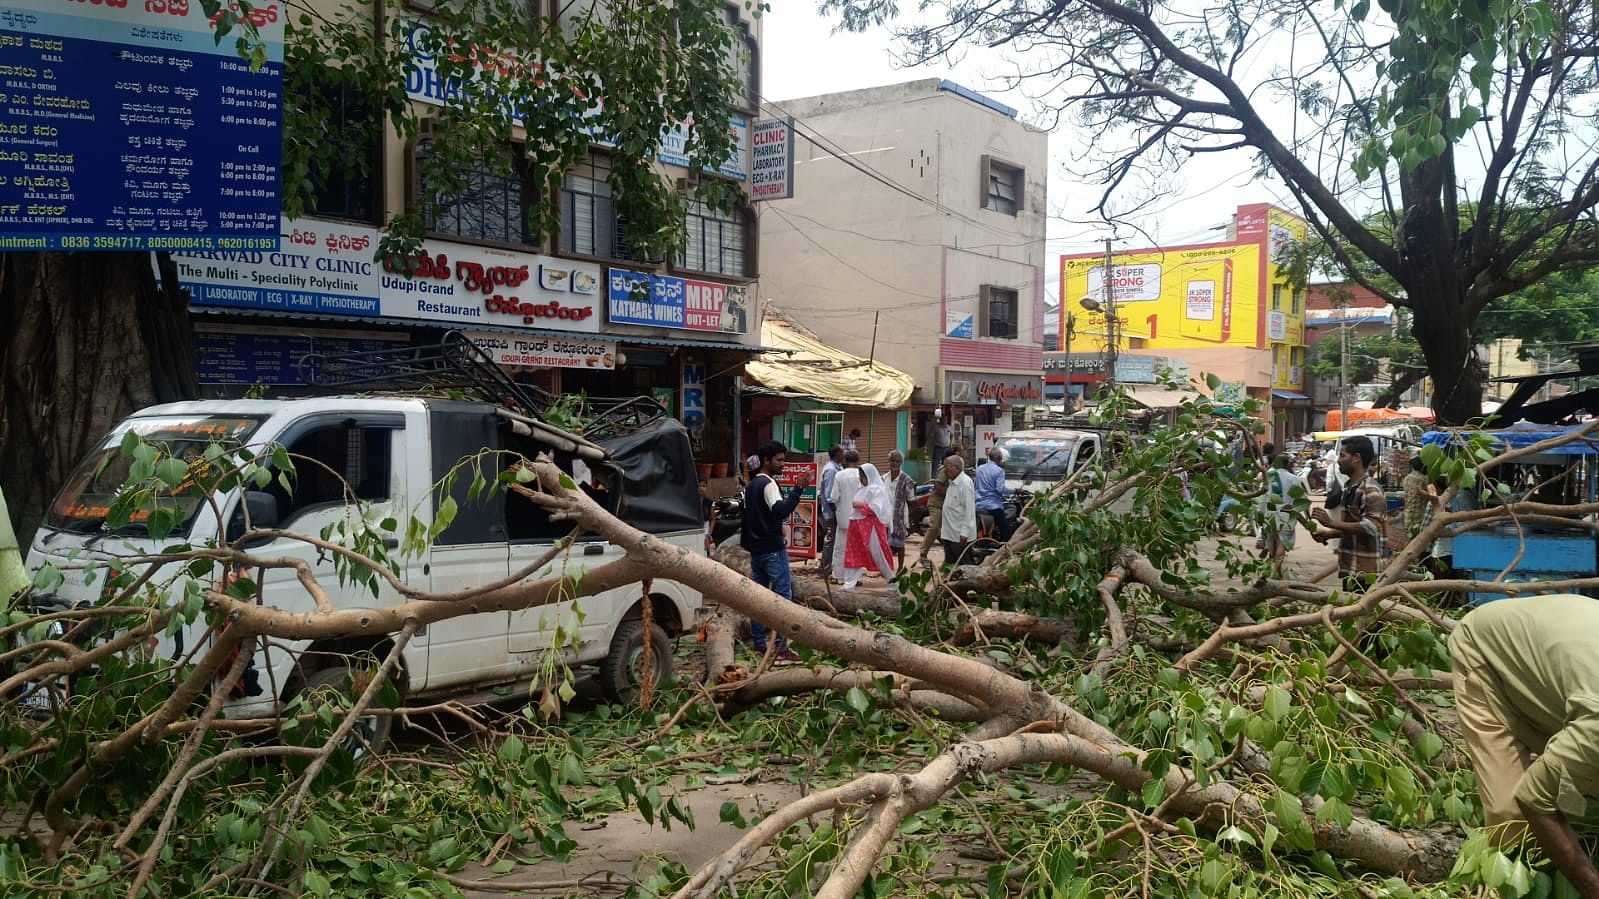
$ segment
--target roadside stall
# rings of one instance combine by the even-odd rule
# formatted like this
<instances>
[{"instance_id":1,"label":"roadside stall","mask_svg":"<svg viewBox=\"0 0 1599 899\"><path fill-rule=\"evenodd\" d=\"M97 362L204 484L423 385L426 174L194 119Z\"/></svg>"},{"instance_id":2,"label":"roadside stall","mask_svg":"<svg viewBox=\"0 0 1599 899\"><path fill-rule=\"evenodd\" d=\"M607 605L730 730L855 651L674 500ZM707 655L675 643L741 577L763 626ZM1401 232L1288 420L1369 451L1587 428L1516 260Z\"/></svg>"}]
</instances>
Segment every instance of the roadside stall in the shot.
<instances>
[{"instance_id":1,"label":"roadside stall","mask_svg":"<svg viewBox=\"0 0 1599 899\"><path fill-rule=\"evenodd\" d=\"M1498 521L1468 530L1457 531L1453 538L1453 567L1478 580L1539 581L1592 576L1599 568L1595 531L1599 517L1589 514L1575 517L1568 523L1546 519L1535 521ZM1479 509L1525 500L1570 506L1599 500L1599 443L1589 439L1579 439L1501 466L1470 488L1461 488L1453 506L1455 510ZM1490 437L1497 452L1526 447L1566 434L1567 429L1528 425L1503 430L1483 432L1430 432L1424 435L1423 445L1460 448L1475 433ZM1469 596L1473 605L1504 598L1504 594L1481 592Z\"/></svg>"}]
</instances>

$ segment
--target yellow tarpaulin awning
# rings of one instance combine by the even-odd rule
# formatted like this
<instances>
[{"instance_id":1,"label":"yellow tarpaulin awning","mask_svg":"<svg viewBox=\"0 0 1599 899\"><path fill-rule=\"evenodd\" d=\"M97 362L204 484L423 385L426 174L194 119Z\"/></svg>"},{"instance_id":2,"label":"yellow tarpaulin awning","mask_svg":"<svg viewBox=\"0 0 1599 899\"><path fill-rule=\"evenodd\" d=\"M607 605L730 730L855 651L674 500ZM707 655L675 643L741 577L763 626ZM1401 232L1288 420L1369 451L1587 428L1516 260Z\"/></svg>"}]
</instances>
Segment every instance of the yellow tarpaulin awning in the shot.
<instances>
[{"instance_id":1,"label":"yellow tarpaulin awning","mask_svg":"<svg viewBox=\"0 0 1599 899\"><path fill-rule=\"evenodd\" d=\"M769 353L766 357L748 362L745 368L745 375L764 387L779 393L812 397L829 403L897 409L906 406L915 387L914 380L906 373L880 362L870 361L827 345L802 327L783 318L769 309L761 326L761 344L769 348L788 352Z\"/></svg>"}]
</instances>

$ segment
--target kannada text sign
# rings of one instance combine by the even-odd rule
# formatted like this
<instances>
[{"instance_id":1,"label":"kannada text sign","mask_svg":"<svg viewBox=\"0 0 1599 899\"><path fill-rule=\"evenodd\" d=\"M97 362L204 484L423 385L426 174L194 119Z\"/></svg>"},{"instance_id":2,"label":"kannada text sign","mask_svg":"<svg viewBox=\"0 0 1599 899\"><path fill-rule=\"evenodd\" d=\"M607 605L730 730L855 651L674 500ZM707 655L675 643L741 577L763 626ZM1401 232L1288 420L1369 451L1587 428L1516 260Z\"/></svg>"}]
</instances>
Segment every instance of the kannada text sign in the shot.
<instances>
[{"instance_id":1,"label":"kannada text sign","mask_svg":"<svg viewBox=\"0 0 1599 899\"><path fill-rule=\"evenodd\" d=\"M217 43L214 24L192 0L105 0L81 5L45 0L9 0L0 12L0 250L163 250L186 251L270 250L278 247L284 23L288 12L279 2L255 4L249 13L268 61L257 70L236 52L234 33Z\"/></svg>"}]
</instances>

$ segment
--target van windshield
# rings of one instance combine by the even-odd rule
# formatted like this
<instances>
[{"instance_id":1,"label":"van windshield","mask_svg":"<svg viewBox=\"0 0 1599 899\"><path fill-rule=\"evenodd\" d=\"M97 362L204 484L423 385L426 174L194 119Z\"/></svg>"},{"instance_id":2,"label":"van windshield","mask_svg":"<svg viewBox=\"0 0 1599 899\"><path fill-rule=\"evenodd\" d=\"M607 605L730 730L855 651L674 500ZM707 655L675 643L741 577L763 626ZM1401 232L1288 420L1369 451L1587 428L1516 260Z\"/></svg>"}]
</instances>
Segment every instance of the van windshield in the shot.
<instances>
[{"instance_id":1,"label":"van windshield","mask_svg":"<svg viewBox=\"0 0 1599 899\"><path fill-rule=\"evenodd\" d=\"M1016 480L1061 480L1068 475L1074 449L1078 441L1074 439L1042 438L1005 439L999 445L1007 454L1004 466L1008 478Z\"/></svg>"},{"instance_id":2,"label":"van windshield","mask_svg":"<svg viewBox=\"0 0 1599 899\"><path fill-rule=\"evenodd\" d=\"M117 426L106 439L77 466L45 515L46 526L81 533L100 529L122 485L127 479L133 459L122 454L120 446L130 430L168 454L195 464L213 443L231 451L244 443L262 422L260 418L243 416L157 416L128 419ZM202 498L188 492L185 484L165 494L180 510L180 522L173 535L186 535L202 503ZM135 511L126 530L140 532L149 510Z\"/></svg>"}]
</instances>

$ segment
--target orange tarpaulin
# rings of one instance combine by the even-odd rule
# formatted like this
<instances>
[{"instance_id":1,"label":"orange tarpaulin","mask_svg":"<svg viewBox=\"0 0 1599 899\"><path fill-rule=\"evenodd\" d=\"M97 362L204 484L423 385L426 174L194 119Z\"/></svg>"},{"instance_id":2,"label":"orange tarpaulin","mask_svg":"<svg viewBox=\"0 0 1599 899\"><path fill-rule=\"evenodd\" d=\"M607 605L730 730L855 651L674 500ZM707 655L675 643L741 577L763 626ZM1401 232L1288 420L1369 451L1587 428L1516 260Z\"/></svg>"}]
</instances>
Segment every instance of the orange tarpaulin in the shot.
<instances>
[{"instance_id":1,"label":"orange tarpaulin","mask_svg":"<svg viewBox=\"0 0 1599 899\"><path fill-rule=\"evenodd\" d=\"M1386 408L1363 409L1351 407L1348 411L1348 423L1345 422L1340 409L1328 410L1325 430L1332 431L1345 430L1355 425L1394 420L1412 420L1415 416L1406 413L1411 410L1402 411Z\"/></svg>"}]
</instances>

